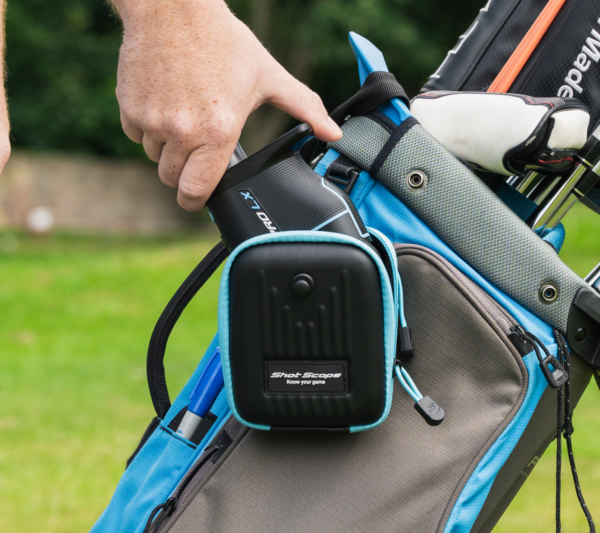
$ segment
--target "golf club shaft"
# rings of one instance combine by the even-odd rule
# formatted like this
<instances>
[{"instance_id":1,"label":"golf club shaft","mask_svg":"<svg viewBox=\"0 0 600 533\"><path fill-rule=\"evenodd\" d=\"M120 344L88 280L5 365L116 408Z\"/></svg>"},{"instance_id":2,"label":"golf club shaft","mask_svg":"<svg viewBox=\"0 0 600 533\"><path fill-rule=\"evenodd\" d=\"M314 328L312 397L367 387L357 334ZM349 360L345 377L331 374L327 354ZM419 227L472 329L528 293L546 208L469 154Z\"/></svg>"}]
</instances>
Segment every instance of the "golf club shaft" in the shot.
<instances>
[{"instance_id":1,"label":"golf club shaft","mask_svg":"<svg viewBox=\"0 0 600 533\"><path fill-rule=\"evenodd\" d=\"M528 196L528 198L535 202L538 205L542 204L546 199L555 189L559 183L563 181L563 175L559 175L557 176L546 176L538 185Z\"/></svg>"},{"instance_id":2,"label":"golf club shaft","mask_svg":"<svg viewBox=\"0 0 600 533\"><path fill-rule=\"evenodd\" d=\"M228 169L235 165L241 161L247 158L247 156L245 152L241 146L238 142L231 157L230 161L227 168Z\"/></svg>"},{"instance_id":3,"label":"golf club shaft","mask_svg":"<svg viewBox=\"0 0 600 533\"><path fill-rule=\"evenodd\" d=\"M529 193L543 180L544 176L536 171L530 171L525 174L523 179L514 188L520 193L526 196L529 196Z\"/></svg>"},{"instance_id":4,"label":"golf club shaft","mask_svg":"<svg viewBox=\"0 0 600 533\"><path fill-rule=\"evenodd\" d=\"M600 262L588 275L584 280L591 285L595 289L600 293Z\"/></svg>"},{"instance_id":5,"label":"golf club shaft","mask_svg":"<svg viewBox=\"0 0 600 533\"><path fill-rule=\"evenodd\" d=\"M528 224L535 230L552 229L556 227L573 205L587 194L600 179L600 127L590 137L582 149L576 157L577 163L574 170L568 178L561 184L559 188L548 197L547 201L540 206L528 220Z\"/></svg>"}]
</instances>

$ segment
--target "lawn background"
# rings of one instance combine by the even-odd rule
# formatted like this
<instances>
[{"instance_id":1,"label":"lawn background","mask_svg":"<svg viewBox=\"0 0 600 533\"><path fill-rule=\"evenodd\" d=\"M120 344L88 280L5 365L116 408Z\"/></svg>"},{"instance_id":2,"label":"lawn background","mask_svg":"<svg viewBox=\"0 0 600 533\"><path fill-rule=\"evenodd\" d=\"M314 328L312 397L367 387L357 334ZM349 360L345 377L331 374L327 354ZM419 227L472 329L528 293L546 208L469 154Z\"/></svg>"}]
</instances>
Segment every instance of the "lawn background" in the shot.
<instances>
[{"instance_id":1,"label":"lawn background","mask_svg":"<svg viewBox=\"0 0 600 533\"><path fill-rule=\"evenodd\" d=\"M38 238L0 232L0 437L0 531L15 533L75 533L89 530L109 501L129 456L154 413L145 382L145 353L152 327L170 296L217 239L216 234L146 239L69 236ZM218 275L213 277L178 322L170 342L166 364L172 398L192 372L216 330ZM540 533L554 530L554 444L546 453L496 529L499 533ZM589 387L576 412L574 442L581 481L589 506L598 520L600 514L600 395L595 385ZM600 217L579 205L566 217L567 240L561 256L579 275L586 275L600 259ZM564 531L588 531L573 492L568 468L564 468Z\"/></svg>"}]
</instances>

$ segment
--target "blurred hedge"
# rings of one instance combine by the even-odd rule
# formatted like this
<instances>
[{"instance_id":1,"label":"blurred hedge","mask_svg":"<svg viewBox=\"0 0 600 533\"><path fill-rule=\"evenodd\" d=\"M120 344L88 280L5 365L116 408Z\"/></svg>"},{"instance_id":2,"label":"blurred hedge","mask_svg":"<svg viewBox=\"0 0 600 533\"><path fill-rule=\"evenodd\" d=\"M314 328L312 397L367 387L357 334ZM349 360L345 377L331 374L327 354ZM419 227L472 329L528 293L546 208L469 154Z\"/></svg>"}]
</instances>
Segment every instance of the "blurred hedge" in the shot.
<instances>
[{"instance_id":1,"label":"blurred hedge","mask_svg":"<svg viewBox=\"0 0 600 533\"><path fill-rule=\"evenodd\" d=\"M128 141L121 130L117 103L114 92L121 31L119 23L103 0L62 0L56 3L45 0L14 0L7 11L7 84L14 146L87 152L113 156L144 156L141 148ZM230 5L240 18L249 24L274 55L292 72L322 95L329 110L353 93L357 87L356 65L347 42L347 31L353 30L367 37L384 51L389 66L410 94L414 94L441 61L473 18L485 0L467 0L451 2L437 0L231 0ZM274 118L266 114L259 124L266 127L269 120L274 121L266 130L271 137L290 124L285 117Z\"/></svg>"}]
</instances>

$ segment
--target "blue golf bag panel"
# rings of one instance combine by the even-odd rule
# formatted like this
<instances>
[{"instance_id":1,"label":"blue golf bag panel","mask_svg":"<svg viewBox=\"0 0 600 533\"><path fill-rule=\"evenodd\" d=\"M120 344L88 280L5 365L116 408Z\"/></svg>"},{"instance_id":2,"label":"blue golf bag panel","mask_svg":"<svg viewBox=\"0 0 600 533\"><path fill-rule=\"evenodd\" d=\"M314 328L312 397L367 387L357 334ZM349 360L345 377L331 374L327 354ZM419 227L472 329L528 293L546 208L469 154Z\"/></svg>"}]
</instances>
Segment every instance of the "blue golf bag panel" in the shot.
<instances>
[{"instance_id":1,"label":"blue golf bag panel","mask_svg":"<svg viewBox=\"0 0 600 533\"><path fill-rule=\"evenodd\" d=\"M557 356L558 348L554 339L552 327L547 324L493 286L456 254L398 199L381 184L372 179L366 171L362 171L350 195L361 217L367 226L378 229L395 243L418 244L435 251L466 275L502 306L527 330L533 333L544 343L551 354ZM444 531L446 533L465 533L470 531L481 510L495 478L522 435L543 393L548 387L548 383L541 371L535 354L531 352L523 360L529 373L528 387L525 399L518 413L479 463L462 490L454 505ZM331 148L314 169L318 173L324 176L328 166L341 155Z\"/></svg>"},{"instance_id":2,"label":"blue golf bag panel","mask_svg":"<svg viewBox=\"0 0 600 533\"><path fill-rule=\"evenodd\" d=\"M193 374L176 399L164 420L159 420L157 426L123 474L109 504L92 529L91 533L140 533L143 529L147 519L153 508L171 495L190 468L202 454L207 445L220 430L230 416L230 412L224 389L220 393L211 410L217 417L216 422L198 446L176 434L169 426L174 417L188 404L190 395L210 356L218 345L218 334L214 338Z\"/></svg>"},{"instance_id":3,"label":"blue golf bag panel","mask_svg":"<svg viewBox=\"0 0 600 533\"><path fill-rule=\"evenodd\" d=\"M377 267L383 307L383 331L384 347L384 400L380 414L369 423L360 425L348 425L347 430L352 433L362 431L376 427L386 419L391 409L393 385L393 369L395 357L399 315L402 311L402 290L392 243L382 234L375 230L372 237L379 241L386 253L393 275L391 280L382 260L373 247L360 240L342 234L318 231L297 231L272 233L255 237L238 246L227 260L222 276L219 297L219 336L225 388L232 413L240 423L257 430L271 430L271 425L257 423L240 414L240 403L244 404L243 398L259 396L262 402L257 409L257 416L263 416L267 412L285 408L295 399L276 394L273 398L265 394L261 379L254 387L246 369L239 372L237 384L232 369L231 345L232 337L241 333L232 331L232 270L238 258L251 248L265 254L264 261L259 261L265 270L271 262L267 260L274 244L280 243L314 245L308 254L303 247L300 256L312 257L320 244L326 246L325 253L331 255L331 261L337 255L336 248L326 248L330 244L349 245L363 251ZM315 414L308 416L312 427L319 427L319 411L330 411L334 401L339 406L342 400L333 396L331 401L315 395L303 411L320 402L325 406L316 408ZM262 340L257 340L257 359L250 365L263 369L264 355L268 350L262 347ZM380 364L369 355L356 353L362 364ZM359 380L355 379L352 396L359 394ZM283 418L291 421L297 407L288 412ZM302 270L302 259L299 264L294 261L293 271ZM244 279L244 285L255 285L253 277ZM252 356L245 350L243 358L246 365ZM254 305L268 305L262 302L259 294ZM277 358L281 359L285 352L277 351ZM342 352L345 360L350 356L349 352ZM288 365L299 357L288 358ZM256 308L250 310L254 315L258 312ZM349 368L349 377L352 382L352 372ZM353 361L344 361L350 366ZM290 337L284 344L292 342ZM240 341L244 347L248 344ZM312 353L311 361L316 357ZM307 354L300 359L307 359ZM355 289L348 288L349 293Z\"/></svg>"}]
</instances>

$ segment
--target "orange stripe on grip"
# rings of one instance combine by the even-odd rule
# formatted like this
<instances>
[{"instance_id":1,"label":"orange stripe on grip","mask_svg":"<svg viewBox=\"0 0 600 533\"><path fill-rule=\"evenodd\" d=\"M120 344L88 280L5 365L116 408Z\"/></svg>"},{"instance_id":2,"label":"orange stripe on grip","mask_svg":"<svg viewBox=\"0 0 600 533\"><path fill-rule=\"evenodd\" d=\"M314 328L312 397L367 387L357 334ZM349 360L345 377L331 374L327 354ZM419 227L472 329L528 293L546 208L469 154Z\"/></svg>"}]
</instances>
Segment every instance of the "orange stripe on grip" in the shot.
<instances>
[{"instance_id":1,"label":"orange stripe on grip","mask_svg":"<svg viewBox=\"0 0 600 533\"><path fill-rule=\"evenodd\" d=\"M486 92L504 93L509 91L511 86L538 45L552 23L555 19L566 0L550 0L513 53L492 84Z\"/></svg>"}]
</instances>

